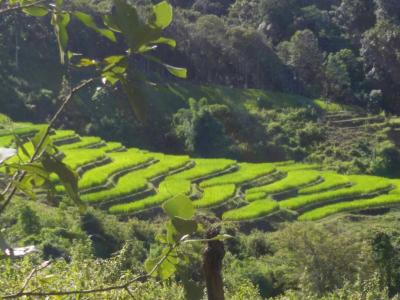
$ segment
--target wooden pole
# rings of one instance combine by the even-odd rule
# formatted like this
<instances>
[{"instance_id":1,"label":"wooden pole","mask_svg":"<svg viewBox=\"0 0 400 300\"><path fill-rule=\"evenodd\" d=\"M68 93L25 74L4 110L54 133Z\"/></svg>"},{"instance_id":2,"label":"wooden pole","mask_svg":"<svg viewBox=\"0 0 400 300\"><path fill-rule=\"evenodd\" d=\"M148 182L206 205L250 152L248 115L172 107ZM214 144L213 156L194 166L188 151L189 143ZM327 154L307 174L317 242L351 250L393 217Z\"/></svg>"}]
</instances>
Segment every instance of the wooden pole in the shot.
<instances>
[{"instance_id":1,"label":"wooden pole","mask_svg":"<svg viewBox=\"0 0 400 300\"><path fill-rule=\"evenodd\" d=\"M224 245L222 241L214 240L216 241L209 241L205 250L203 254L203 269L205 277L207 290L208 300L224 300L224 294L222 272L222 263L225 253ZM220 228L212 228L207 231L206 238L211 239L217 236L220 232Z\"/></svg>"}]
</instances>

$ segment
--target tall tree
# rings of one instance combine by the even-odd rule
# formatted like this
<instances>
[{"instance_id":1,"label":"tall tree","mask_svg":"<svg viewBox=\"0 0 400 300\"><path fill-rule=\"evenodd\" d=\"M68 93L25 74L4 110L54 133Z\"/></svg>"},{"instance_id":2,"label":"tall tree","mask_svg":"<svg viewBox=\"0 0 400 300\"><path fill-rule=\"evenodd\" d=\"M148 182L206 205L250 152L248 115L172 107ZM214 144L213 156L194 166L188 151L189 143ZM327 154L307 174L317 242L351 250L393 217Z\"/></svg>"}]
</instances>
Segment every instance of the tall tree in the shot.
<instances>
[{"instance_id":1,"label":"tall tree","mask_svg":"<svg viewBox=\"0 0 400 300\"><path fill-rule=\"evenodd\" d=\"M319 48L317 39L313 32L307 29L302 31L297 31L288 42L284 42L278 45L278 52L283 61L294 69L296 77L303 85L310 95L319 95L321 87L321 82L323 55Z\"/></svg>"}]
</instances>

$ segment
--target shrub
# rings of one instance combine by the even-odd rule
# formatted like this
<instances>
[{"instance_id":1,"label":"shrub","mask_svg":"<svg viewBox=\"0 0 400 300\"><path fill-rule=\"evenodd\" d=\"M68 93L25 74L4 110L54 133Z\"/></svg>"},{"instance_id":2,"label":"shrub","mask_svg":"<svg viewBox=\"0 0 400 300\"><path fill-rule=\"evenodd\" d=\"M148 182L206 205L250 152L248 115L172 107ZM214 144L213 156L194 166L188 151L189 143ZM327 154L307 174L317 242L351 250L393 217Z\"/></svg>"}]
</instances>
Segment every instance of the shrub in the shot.
<instances>
[{"instance_id":1,"label":"shrub","mask_svg":"<svg viewBox=\"0 0 400 300\"><path fill-rule=\"evenodd\" d=\"M20 209L18 220L18 223L21 229L24 233L29 235L34 234L38 234L40 231L41 227L40 220L38 216L34 210L32 210L29 206L25 206Z\"/></svg>"}]
</instances>

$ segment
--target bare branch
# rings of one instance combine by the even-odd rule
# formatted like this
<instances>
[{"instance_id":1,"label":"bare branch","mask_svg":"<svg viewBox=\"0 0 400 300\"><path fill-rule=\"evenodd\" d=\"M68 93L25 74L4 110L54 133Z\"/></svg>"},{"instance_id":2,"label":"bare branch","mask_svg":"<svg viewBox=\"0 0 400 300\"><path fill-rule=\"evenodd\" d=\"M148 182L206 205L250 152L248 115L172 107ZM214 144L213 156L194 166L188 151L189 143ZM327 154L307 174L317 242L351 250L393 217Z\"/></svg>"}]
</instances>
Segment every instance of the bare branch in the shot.
<instances>
[{"instance_id":1,"label":"bare branch","mask_svg":"<svg viewBox=\"0 0 400 300\"><path fill-rule=\"evenodd\" d=\"M51 261L44 261L40 266L36 267L33 269L25 280L23 285L19 293L23 293L28 285L30 281L34 276L35 274L44 269L48 267L51 263Z\"/></svg>"}]
</instances>

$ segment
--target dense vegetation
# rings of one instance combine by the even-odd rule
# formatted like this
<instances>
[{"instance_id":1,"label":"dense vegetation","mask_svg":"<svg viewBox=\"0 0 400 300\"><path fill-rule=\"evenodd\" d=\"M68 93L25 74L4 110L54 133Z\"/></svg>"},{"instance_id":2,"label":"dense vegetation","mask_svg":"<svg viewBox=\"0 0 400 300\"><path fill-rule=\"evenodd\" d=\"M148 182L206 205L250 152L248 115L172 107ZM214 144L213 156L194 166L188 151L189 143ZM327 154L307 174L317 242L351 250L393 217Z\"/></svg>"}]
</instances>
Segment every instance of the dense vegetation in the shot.
<instances>
[{"instance_id":1,"label":"dense vegetation","mask_svg":"<svg viewBox=\"0 0 400 300\"><path fill-rule=\"evenodd\" d=\"M145 123L132 116L121 92L105 88L91 89L71 106L62 123L82 134L99 135L105 139L118 139L130 146L137 146L170 153L188 153L200 156L214 156L255 161L295 159L300 160L307 158L332 165L337 158L349 162L338 167L344 170L374 173L388 171L382 162L370 163L371 159L360 158L353 163L354 156L341 158L351 152L371 155L377 147L378 156L394 152L390 138L383 146L379 140L358 141L352 143L351 149L337 153L330 141L337 138L347 140L350 136L325 135L328 130L319 124L320 114L309 109L298 111L297 103L306 103L305 98L256 90L234 90L221 87L216 84L239 88L258 88L324 99L344 104L357 104L369 112L378 112L383 109L388 113L398 113L397 100L398 95L399 60L395 53L399 52L399 8L395 1L384 0L330 1L261 0L245 1L175 1L175 19L166 34L180 41L175 52L161 46L156 53L168 63L188 66L190 83L177 81L150 62L138 60L138 68L148 75L157 86L142 86L146 102L141 109L151 115ZM45 16L31 30L27 25L30 21L13 14L1 20L3 42L1 47L3 111L18 119L42 121L47 117L57 95L60 81L66 70L56 64L57 54L43 57L42 53L56 53L56 46L52 41L53 36ZM90 35L81 23L72 21L70 30L78 34L71 36L71 50L100 60L111 51L121 51L122 47L102 38L98 41ZM111 0L97 1L71 1L69 5L74 5L95 16L111 7ZM146 13L150 1L134 1ZM243 111L238 104L238 99L244 100ZM49 42L36 45L37 38ZM255 129L250 134L244 129L250 126ZM279 103L280 110L274 110L274 103ZM191 96L199 101L187 101ZM300 118L303 125L297 127ZM41 70L33 75L33 70ZM15 99L11 103L4 100Z\"/></svg>"},{"instance_id":2,"label":"dense vegetation","mask_svg":"<svg viewBox=\"0 0 400 300\"><path fill-rule=\"evenodd\" d=\"M400 237L398 227L400 216L400 107L400 2L391 0L179 0L161 1L155 0L58 0L54 1L0 0L0 237L0 298L87 299L268 299L284 300L289 299L397 299L400 294Z\"/></svg>"},{"instance_id":3,"label":"dense vegetation","mask_svg":"<svg viewBox=\"0 0 400 300\"><path fill-rule=\"evenodd\" d=\"M9 229L6 237L11 241L19 241L20 245L39 244L45 258L63 257L51 268L71 279L76 289L94 284L115 283L118 278L133 268L140 268L147 251L153 252L157 234L162 228L163 219L156 208L176 195L183 193L189 194L195 207L199 207L199 217L222 217L225 232L235 236L235 240L227 242L228 252L225 274L228 299L243 299L276 296L285 291L288 297L335 297L346 295L352 299L360 294L372 297L382 297L399 292L395 280L384 276L397 276L395 266L382 268L381 255L388 255L395 260L395 235L390 237L397 210L387 216L370 218L357 215L365 225L353 224L344 217L331 219L319 224L303 223L307 220L318 220L343 212L360 212L376 208L390 209L400 204L399 181L380 177L357 175L340 175L321 169L319 165L288 162L250 164L224 159L191 159L186 156L166 155L132 148L126 150L121 144L107 143L96 137L80 137L70 129L53 132L52 138L60 144L64 162L80 174L79 186L83 200L102 209L93 209L78 217L78 211L70 207L68 199L64 197L58 208L45 206L46 199L40 196L38 203L28 204L19 199L2 219ZM192 284L177 280L177 285L164 285L162 294L151 292L151 283L141 288L137 295L138 299L170 299L185 298L196 299L191 293L202 284L193 268L201 269L198 248L185 248L193 260L189 265L180 265L177 276L190 276ZM75 269L78 263L92 269L93 259L110 257L115 251L119 251L117 256L106 260L95 268L100 276L84 275L85 286L77 281ZM41 129L42 125L15 123L18 132L29 136ZM13 269L11 264L1 279L10 292L17 277L10 283L8 279ZM388 226L385 230L378 228L359 232L359 228L374 223ZM270 236L253 228L265 229L271 226L279 226L280 230ZM322 253L327 248L336 249L338 235L344 248L337 252ZM60 196L65 192L57 177L53 176L52 180ZM126 224L111 216L107 212L113 215L132 216ZM354 268L368 269L361 279L354 275ZM302 223L282 226L282 221L290 222L297 217ZM41 258L31 255L24 262L29 265ZM312 258L324 259L323 266L309 262ZM58 284L58 277L46 285L50 290ZM30 284L44 287L39 278ZM324 272L322 278L315 277L312 272ZM81 220L79 226L73 225L75 217ZM108 297L124 296L113 291ZM353 238L357 231L357 244L351 244ZM302 240L297 238L303 231L307 233ZM180 289L180 297L173 293L174 289ZM336 277L333 272L340 272L341 276ZM30 151L28 142L24 148ZM342 274L349 276L343 281ZM249 227L254 230L246 234ZM283 256L287 261L281 263Z\"/></svg>"}]
</instances>

